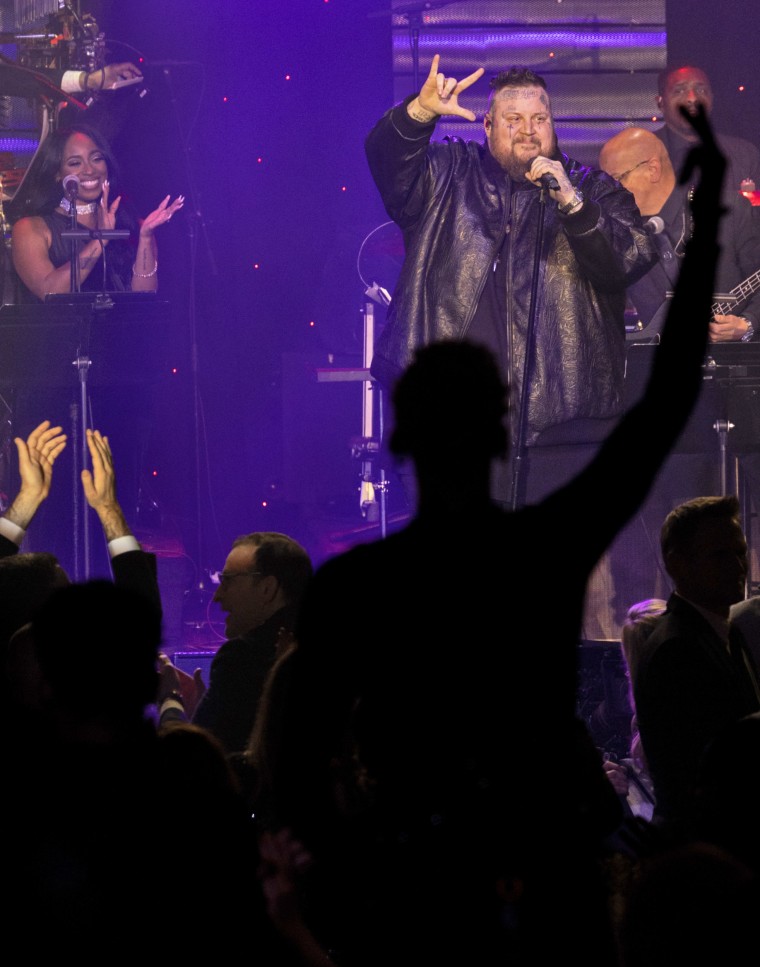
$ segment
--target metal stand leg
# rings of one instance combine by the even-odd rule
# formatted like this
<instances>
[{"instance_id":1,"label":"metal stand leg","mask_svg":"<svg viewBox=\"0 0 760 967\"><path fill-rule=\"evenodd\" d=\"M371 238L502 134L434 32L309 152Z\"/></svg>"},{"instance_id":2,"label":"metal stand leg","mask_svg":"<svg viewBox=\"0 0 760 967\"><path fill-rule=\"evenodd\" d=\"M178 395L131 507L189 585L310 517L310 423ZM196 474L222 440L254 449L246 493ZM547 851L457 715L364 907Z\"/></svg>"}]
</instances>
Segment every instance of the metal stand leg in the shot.
<instances>
[{"instance_id":1,"label":"metal stand leg","mask_svg":"<svg viewBox=\"0 0 760 967\"><path fill-rule=\"evenodd\" d=\"M364 351L361 375L363 385L362 394L362 435L352 441L352 456L356 459L361 459L360 508L363 516L373 523L379 520L382 538L386 536L387 524L386 498L388 485L383 467L379 467L375 475L375 464L380 462L383 434L382 391L369 375L374 343L374 309L371 303L365 305ZM379 413L380 436L376 438L373 434L376 403Z\"/></svg>"},{"instance_id":2,"label":"metal stand leg","mask_svg":"<svg viewBox=\"0 0 760 967\"><path fill-rule=\"evenodd\" d=\"M365 458L362 464L362 511L368 519L375 520L379 519L382 538L386 536L387 528L386 493L387 483L383 467L379 467L379 480L374 479L374 464L381 455L381 447L383 436L382 413L382 393L370 377L363 381L362 412L362 435L365 442ZM365 304L364 321L363 367L368 371L371 365L374 346L374 304L369 302ZM380 433L377 439L373 439L375 405L377 401L380 425Z\"/></svg>"},{"instance_id":3,"label":"metal stand leg","mask_svg":"<svg viewBox=\"0 0 760 967\"><path fill-rule=\"evenodd\" d=\"M87 381L91 359L86 356L80 356L74 362L78 373L80 390L78 431L80 439L73 441L80 455L79 466L74 468L74 520L75 572L77 581L88 581L91 576L89 517L81 485L81 471L87 467L88 450L86 432L88 425L88 404ZM82 531L81 560L80 555L79 534L80 526ZM72 411L76 410L74 405Z\"/></svg>"},{"instance_id":4,"label":"metal stand leg","mask_svg":"<svg viewBox=\"0 0 760 967\"><path fill-rule=\"evenodd\" d=\"M730 430L734 428L734 424L726 420L717 420L713 425L713 429L717 432L719 440L720 464L720 489L721 496L725 496L728 492L727 477L727 441Z\"/></svg>"}]
</instances>

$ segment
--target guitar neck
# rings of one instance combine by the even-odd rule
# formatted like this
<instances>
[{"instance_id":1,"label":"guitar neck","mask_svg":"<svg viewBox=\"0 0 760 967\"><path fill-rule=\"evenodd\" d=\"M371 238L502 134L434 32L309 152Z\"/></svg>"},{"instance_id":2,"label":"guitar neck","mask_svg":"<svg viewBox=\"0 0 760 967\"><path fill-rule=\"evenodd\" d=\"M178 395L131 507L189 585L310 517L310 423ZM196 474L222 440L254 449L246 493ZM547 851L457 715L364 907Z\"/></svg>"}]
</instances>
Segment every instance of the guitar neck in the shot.
<instances>
[{"instance_id":1,"label":"guitar neck","mask_svg":"<svg viewBox=\"0 0 760 967\"><path fill-rule=\"evenodd\" d=\"M712 307L713 315L718 314L733 314L744 305L754 292L760 289L760 269L752 275L730 291L730 295L735 297L732 301L715 303Z\"/></svg>"}]
</instances>

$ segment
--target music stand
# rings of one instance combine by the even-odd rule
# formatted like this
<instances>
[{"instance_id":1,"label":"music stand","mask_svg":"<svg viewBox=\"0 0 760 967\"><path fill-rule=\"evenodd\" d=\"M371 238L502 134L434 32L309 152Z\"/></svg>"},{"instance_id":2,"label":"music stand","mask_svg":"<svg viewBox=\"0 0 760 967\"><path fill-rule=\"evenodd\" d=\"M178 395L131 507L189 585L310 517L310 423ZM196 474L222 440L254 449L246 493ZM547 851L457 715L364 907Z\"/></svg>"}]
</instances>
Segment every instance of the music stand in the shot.
<instances>
[{"instance_id":1,"label":"music stand","mask_svg":"<svg viewBox=\"0 0 760 967\"><path fill-rule=\"evenodd\" d=\"M79 387L79 420L74 420L74 447L79 459L79 472L87 466L88 386L132 386L137 382L157 379L161 367L161 359L154 344L155 326L164 317L168 302L159 302L155 293L95 291L49 295L44 303L0 306L0 380L16 388L42 386ZM88 580L91 575L89 522L81 487L75 486L73 496L75 580Z\"/></svg>"}]
</instances>

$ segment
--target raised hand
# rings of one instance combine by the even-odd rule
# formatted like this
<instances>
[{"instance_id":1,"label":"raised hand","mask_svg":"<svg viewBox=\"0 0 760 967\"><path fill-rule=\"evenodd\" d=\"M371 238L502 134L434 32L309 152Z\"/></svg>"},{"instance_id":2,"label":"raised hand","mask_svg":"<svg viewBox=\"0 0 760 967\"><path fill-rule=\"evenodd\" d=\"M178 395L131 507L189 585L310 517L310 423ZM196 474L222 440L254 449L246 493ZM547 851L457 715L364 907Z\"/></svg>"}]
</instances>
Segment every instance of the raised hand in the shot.
<instances>
[{"instance_id":1,"label":"raised hand","mask_svg":"<svg viewBox=\"0 0 760 967\"><path fill-rule=\"evenodd\" d=\"M89 506L96 511L103 527L105 536L108 541L131 533L116 494L116 480L113 459L108 439L97 430L87 429L86 437L93 470L85 469L81 470L81 480L85 497Z\"/></svg>"},{"instance_id":2,"label":"raised hand","mask_svg":"<svg viewBox=\"0 0 760 967\"><path fill-rule=\"evenodd\" d=\"M179 195L175 200L170 203L170 195L167 195L153 212L147 215L140 225L140 236L144 238L148 238L152 236L156 228L170 221L174 213L178 211L183 207L185 199L183 195Z\"/></svg>"},{"instance_id":3,"label":"raised hand","mask_svg":"<svg viewBox=\"0 0 760 967\"><path fill-rule=\"evenodd\" d=\"M695 223L705 230L705 235L717 233L720 217L726 210L716 202L721 192L727 163L725 157L715 139L714 134L703 105L698 103L695 114L689 113L684 107L680 108L681 113L699 136L701 142L689 151L679 178L679 184L685 184L691 181L695 171L699 168L700 176L691 200L691 210Z\"/></svg>"},{"instance_id":4,"label":"raised hand","mask_svg":"<svg viewBox=\"0 0 760 967\"><path fill-rule=\"evenodd\" d=\"M418 96L415 100L423 111L432 116L449 115L458 116L471 121L476 121L475 113L459 105L458 99L459 95L477 81L484 74L484 68L479 68L462 80L458 81L452 77L447 77L438 71L440 55L436 54L433 58L430 71ZM430 120L431 118L420 117L419 120ZM414 118L414 113L410 112Z\"/></svg>"},{"instance_id":5,"label":"raised hand","mask_svg":"<svg viewBox=\"0 0 760 967\"><path fill-rule=\"evenodd\" d=\"M24 441L20 436L14 439L18 455L19 473L21 482L19 491L4 516L20 527L27 528L39 507L49 494L52 482L53 465L66 446L67 438L60 426L52 427L50 421L46 420L37 426Z\"/></svg>"},{"instance_id":6,"label":"raised hand","mask_svg":"<svg viewBox=\"0 0 760 967\"><path fill-rule=\"evenodd\" d=\"M121 199L121 195L111 202L110 199L110 183L107 179L103 184L100 204L98 210L98 225L99 229L112 230L116 228L116 214L120 205Z\"/></svg>"}]
</instances>

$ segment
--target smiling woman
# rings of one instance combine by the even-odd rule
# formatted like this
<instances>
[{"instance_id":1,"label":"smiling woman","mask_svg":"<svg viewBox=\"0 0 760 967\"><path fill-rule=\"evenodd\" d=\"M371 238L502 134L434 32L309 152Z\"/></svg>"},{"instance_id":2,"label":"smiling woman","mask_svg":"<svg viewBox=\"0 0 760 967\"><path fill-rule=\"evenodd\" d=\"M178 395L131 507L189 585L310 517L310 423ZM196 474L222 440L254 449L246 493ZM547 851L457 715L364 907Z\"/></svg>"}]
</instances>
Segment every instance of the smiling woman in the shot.
<instances>
[{"instance_id":1,"label":"smiling woman","mask_svg":"<svg viewBox=\"0 0 760 967\"><path fill-rule=\"evenodd\" d=\"M170 196L166 196L156 209L140 221L122 205L116 161L103 135L91 125L77 124L56 131L46 139L32 164L20 190L7 207L12 224L11 245L12 263L18 278L17 302L44 300L45 296L79 290L131 291L156 292L158 263L154 231L183 206L182 195L170 203ZM126 239L88 238L70 242L61 233L73 228L107 231L122 229L130 232Z\"/></svg>"}]
</instances>

